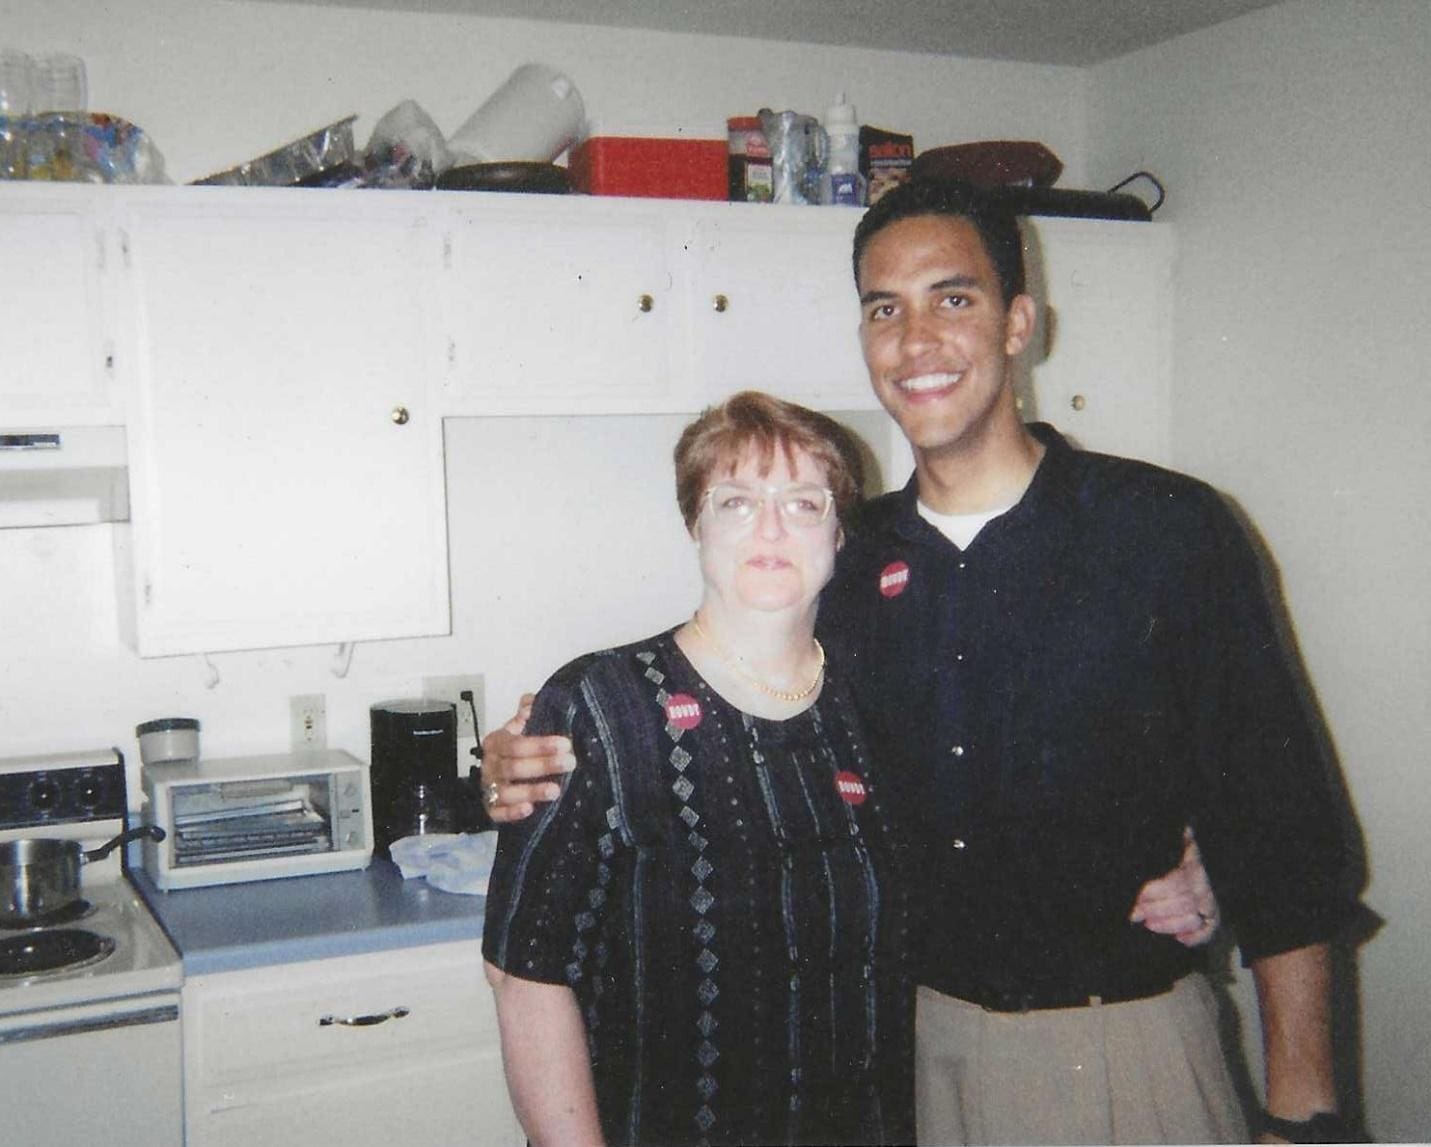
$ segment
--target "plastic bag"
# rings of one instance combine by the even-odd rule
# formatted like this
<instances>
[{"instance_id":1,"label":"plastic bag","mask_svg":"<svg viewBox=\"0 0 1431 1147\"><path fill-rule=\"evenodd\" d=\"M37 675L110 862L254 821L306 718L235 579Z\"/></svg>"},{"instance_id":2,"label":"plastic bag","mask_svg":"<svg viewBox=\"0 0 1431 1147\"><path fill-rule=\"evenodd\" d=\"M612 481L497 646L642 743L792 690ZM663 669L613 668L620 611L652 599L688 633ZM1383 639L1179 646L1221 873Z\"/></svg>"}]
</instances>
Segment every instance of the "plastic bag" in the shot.
<instances>
[{"instance_id":1,"label":"plastic bag","mask_svg":"<svg viewBox=\"0 0 1431 1147\"><path fill-rule=\"evenodd\" d=\"M375 126L364 154L364 186L384 188L431 188L439 175L451 166L452 158L442 133L432 119L415 101L408 99L397 105L383 116Z\"/></svg>"},{"instance_id":2,"label":"plastic bag","mask_svg":"<svg viewBox=\"0 0 1431 1147\"><path fill-rule=\"evenodd\" d=\"M16 120L0 120L0 142L6 153L0 157L0 178L45 181L126 184L168 184L162 155L145 133L135 125L117 117L98 113L65 112L37 114Z\"/></svg>"},{"instance_id":3,"label":"plastic bag","mask_svg":"<svg viewBox=\"0 0 1431 1147\"><path fill-rule=\"evenodd\" d=\"M820 202L819 184L828 161L828 137L816 118L791 111L774 112L769 109L760 109L759 118L770 149L773 167L773 203L811 204Z\"/></svg>"}]
</instances>

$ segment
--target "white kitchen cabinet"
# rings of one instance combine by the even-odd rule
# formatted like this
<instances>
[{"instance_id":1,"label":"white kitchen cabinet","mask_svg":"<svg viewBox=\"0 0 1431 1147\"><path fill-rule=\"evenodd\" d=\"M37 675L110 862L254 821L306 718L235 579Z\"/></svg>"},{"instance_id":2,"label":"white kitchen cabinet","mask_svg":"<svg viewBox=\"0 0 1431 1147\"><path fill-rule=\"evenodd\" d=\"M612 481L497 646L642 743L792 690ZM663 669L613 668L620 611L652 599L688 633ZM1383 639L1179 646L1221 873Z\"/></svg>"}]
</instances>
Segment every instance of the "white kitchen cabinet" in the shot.
<instances>
[{"instance_id":1,"label":"white kitchen cabinet","mask_svg":"<svg viewBox=\"0 0 1431 1147\"><path fill-rule=\"evenodd\" d=\"M1050 422L1082 447L1168 465L1170 460L1171 310L1174 243L1172 228L1157 224L1052 218L1035 220L1026 232L1031 289L1040 300L1040 323L1026 355L1032 389L1025 392L1024 416Z\"/></svg>"},{"instance_id":2,"label":"white kitchen cabinet","mask_svg":"<svg viewBox=\"0 0 1431 1147\"><path fill-rule=\"evenodd\" d=\"M132 519L115 530L124 635L145 656L439 635L450 631L442 418L513 415L689 414L744 387L760 388L837 413L878 410L860 359L849 249L858 211L764 205L455 192L393 193L241 188L104 188L0 186L0 431L64 428L96 461L71 475L63 458L0 460L0 525ZM1166 462L1169 446L1172 231L1165 225L1040 218L1029 223L1031 287L1045 306L1019 382L1025 417L1047 419L1086 447ZM887 484L899 484L910 467L907 447L889 424ZM128 503L116 454L128 454Z\"/></svg>"},{"instance_id":3,"label":"white kitchen cabinet","mask_svg":"<svg viewBox=\"0 0 1431 1147\"><path fill-rule=\"evenodd\" d=\"M115 243L91 187L37 188L33 185L0 183L0 528L83 524L124 519L128 513L122 402L116 378L113 332Z\"/></svg>"},{"instance_id":4,"label":"white kitchen cabinet","mask_svg":"<svg viewBox=\"0 0 1431 1147\"><path fill-rule=\"evenodd\" d=\"M691 412L742 388L764 389L826 409L869 409L873 403L860 360L849 246L858 212L677 201L505 195L443 199L450 204L441 307L448 346L445 411L453 415Z\"/></svg>"},{"instance_id":5,"label":"white kitchen cabinet","mask_svg":"<svg viewBox=\"0 0 1431 1147\"><path fill-rule=\"evenodd\" d=\"M699 212L692 224L689 248L687 369L704 401L715 401L743 389L761 389L822 409L871 409L875 403L863 365L858 338L859 311L851 264L851 243L860 212L848 209L761 206Z\"/></svg>"},{"instance_id":6,"label":"white kitchen cabinet","mask_svg":"<svg viewBox=\"0 0 1431 1147\"><path fill-rule=\"evenodd\" d=\"M302 1144L306 1147L390 1147L394 1144L518 1146L525 1140L507 1099L494 1006L477 942L458 942L190 977L184 984L182 1001L186 1138L189 1147L247 1147L259 1143Z\"/></svg>"},{"instance_id":7,"label":"white kitchen cabinet","mask_svg":"<svg viewBox=\"0 0 1431 1147\"><path fill-rule=\"evenodd\" d=\"M145 656L443 634L450 629L438 361L431 294L441 260L441 235L410 197L243 189L192 189L190 194L129 195L122 213L132 394L128 423L133 537L121 539L121 560L132 563L133 641Z\"/></svg>"},{"instance_id":8,"label":"white kitchen cabinet","mask_svg":"<svg viewBox=\"0 0 1431 1147\"><path fill-rule=\"evenodd\" d=\"M123 418L114 376L112 333L112 290L113 234L106 229L93 188L52 188L20 183L0 183L0 380L0 433L16 427L45 428L118 424Z\"/></svg>"},{"instance_id":9,"label":"white kitchen cabinet","mask_svg":"<svg viewBox=\"0 0 1431 1147\"><path fill-rule=\"evenodd\" d=\"M446 414L560 413L690 407L691 401L675 355L681 320L677 282L679 257L669 234L676 220L663 206L583 200L554 202L550 196L514 195L459 196L446 218L448 233L439 309L448 339Z\"/></svg>"}]
</instances>

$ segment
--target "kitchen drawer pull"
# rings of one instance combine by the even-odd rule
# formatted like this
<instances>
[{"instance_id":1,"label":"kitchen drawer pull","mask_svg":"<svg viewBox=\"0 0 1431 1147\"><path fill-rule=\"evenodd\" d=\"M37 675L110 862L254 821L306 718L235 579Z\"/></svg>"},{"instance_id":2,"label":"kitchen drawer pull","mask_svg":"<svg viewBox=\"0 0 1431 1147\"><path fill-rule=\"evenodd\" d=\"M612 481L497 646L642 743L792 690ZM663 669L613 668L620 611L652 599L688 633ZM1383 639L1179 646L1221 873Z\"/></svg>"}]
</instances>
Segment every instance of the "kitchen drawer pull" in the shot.
<instances>
[{"instance_id":1,"label":"kitchen drawer pull","mask_svg":"<svg viewBox=\"0 0 1431 1147\"><path fill-rule=\"evenodd\" d=\"M318 1022L319 1026L330 1026L363 1027L376 1025L386 1022L391 1019L399 1019L411 1014L408 1008L399 1006L382 1013L345 1017L337 1017L330 1015L321 1016Z\"/></svg>"},{"instance_id":2,"label":"kitchen drawer pull","mask_svg":"<svg viewBox=\"0 0 1431 1147\"><path fill-rule=\"evenodd\" d=\"M62 447L61 436L57 433L0 433L0 450L58 450Z\"/></svg>"},{"instance_id":3,"label":"kitchen drawer pull","mask_svg":"<svg viewBox=\"0 0 1431 1147\"><path fill-rule=\"evenodd\" d=\"M638 309L643 313L648 313L653 310L655 303L653 296L647 293L643 293L638 298Z\"/></svg>"}]
</instances>

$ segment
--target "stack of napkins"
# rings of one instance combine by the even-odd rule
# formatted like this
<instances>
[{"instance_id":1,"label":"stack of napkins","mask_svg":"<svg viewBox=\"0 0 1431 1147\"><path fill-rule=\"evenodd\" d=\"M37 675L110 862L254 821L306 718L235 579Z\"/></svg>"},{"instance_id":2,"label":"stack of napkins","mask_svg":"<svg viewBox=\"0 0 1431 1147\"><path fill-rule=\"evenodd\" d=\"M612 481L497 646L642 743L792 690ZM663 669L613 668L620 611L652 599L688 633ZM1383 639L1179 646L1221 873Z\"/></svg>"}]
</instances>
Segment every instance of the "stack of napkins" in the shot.
<instances>
[{"instance_id":1,"label":"stack of napkins","mask_svg":"<svg viewBox=\"0 0 1431 1147\"><path fill-rule=\"evenodd\" d=\"M489 831L477 834L426 834L409 836L394 842L390 847L391 859L400 869L404 879L426 878L428 884L444 891L473 895L486 895L496 849L497 832Z\"/></svg>"}]
</instances>

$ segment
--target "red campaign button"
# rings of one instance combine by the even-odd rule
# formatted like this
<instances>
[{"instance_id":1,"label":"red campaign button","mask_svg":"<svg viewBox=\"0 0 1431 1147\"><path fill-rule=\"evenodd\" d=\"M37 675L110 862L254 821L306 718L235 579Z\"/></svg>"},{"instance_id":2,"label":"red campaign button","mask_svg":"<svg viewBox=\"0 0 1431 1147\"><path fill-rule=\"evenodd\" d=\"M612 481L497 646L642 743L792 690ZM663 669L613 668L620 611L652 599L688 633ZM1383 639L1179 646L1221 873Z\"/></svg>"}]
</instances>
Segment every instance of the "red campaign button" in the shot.
<instances>
[{"instance_id":1,"label":"red campaign button","mask_svg":"<svg viewBox=\"0 0 1431 1147\"><path fill-rule=\"evenodd\" d=\"M880 573L879 582L879 592L886 598L893 598L903 593L908 586L910 578L910 570L908 564L903 561L895 561L886 566Z\"/></svg>"},{"instance_id":2,"label":"red campaign button","mask_svg":"<svg viewBox=\"0 0 1431 1147\"><path fill-rule=\"evenodd\" d=\"M682 693L673 695L666 701L665 711L668 722L675 727L682 730L692 729L699 725L702 719L702 710L699 702L690 695Z\"/></svg>"},{"instance_id":3,"label":"red campaign button","mask_svg":"<svg viewBox=\"0 0 1431 1147\"><path fill-rule=\"evenodd\" d=\"M841 771L836 774L835 781L837 791L842 800L849 805L856 806L862 805L867 798L867 791L861 778L855 773L848 771Z\"/></svg>"}]
</instances>

